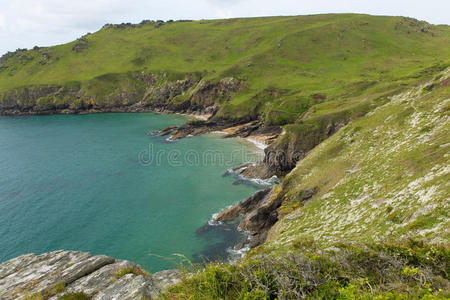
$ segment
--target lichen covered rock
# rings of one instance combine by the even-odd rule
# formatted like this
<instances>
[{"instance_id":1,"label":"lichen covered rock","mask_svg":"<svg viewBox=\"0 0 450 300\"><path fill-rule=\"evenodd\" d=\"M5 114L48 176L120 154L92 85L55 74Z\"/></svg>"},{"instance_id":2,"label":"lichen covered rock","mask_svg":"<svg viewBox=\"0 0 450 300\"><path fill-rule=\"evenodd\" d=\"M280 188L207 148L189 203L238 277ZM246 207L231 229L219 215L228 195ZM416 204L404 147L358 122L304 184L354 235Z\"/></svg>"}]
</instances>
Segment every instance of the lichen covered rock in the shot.
<instances>
[{"instance_id":1,"label":"lichen covered rock","mask_svg":"<svg viewBox=\"0 0 450 300\"><path fill-rule=\"evenodd\" d=\"M22 299L35 296L55 300L66 294L81 294L91 299L138 299L146 297L148 299L155 298L167 285L179 282L178 271L166 271L151 275L142 270L139 266L129 261L119 260L103 255L93 256L89 253L60 250L39 255L29 254L21 256L0 264L0 299Z\"/></svg>"}]
</instances>

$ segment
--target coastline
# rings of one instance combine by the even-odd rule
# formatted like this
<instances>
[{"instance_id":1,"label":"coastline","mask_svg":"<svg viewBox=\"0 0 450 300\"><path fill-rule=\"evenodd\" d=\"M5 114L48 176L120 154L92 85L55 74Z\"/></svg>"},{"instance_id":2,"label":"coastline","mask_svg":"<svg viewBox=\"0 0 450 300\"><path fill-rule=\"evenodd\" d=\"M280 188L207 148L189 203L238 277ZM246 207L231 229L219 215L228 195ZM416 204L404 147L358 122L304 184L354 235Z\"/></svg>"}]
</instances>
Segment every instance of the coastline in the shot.
<instances>
[{"instance_id":1,"label":"coastline","mask_svg":"<svg viewBox=\"0 0 450 300\"><path fill-rule=\"evenodd\" d=\"M224 138L228 138L235 137L241 139L253 147L255 152L262 154L276 135L268 135L248 134L247 129L255 125L255 121L236 125L234 121L228 122L224 122L218 126L219 130L213 130L217 127L208 127L207 123L213 115L200 112L190 111L178 112L160 108L155 108L117 107L115 108L99 110L95 109L87 110L79 112L66 110L46 112L35 112L31 111L25 112L7 113L8 116L34 116L60 114L69 115L67 114L77 115L109 113L145 113L147 112L161 114L176 114L194 118L202 122L201 131L193 134L194 135L206 133L218 133ZM237 184L245 183L256 186L265 187L272 184L270 180L266 182L266 180L251 176L245 176L242 172L245 168L234 174ZM249 250L251 248L243 242L232 246L228 248L229 258L238 256L241 257L246 253L245 249ZM245 234L245 240L250 240L250 233L244 230ZM235 199L238 203L243 199ZM215 213L219 215L222 211ZM4 110L1 115L5 115ZM180 127L188 125L187 123ZM184 136L188 136L192 133L190 133Z\"/></svg>"},{"instance_id":2,"label":"coastline","mask_svg":"<svg viewBox=\"0 0 450 300\"><path fill-rule=\"evenodd\" d=\"M251 155L246 158L244 157L240 160L235 162L235 164L228 164L225 168L231 168L238 164L244 163L248 161L252 161L256 162L263 158L259 155L263 153L262 149L258 147L248 138L236 136L238 139L234 139L237 147L234 151L238 150L241 151L244 147ZM251 179L253 178L247 178L237 177L238 173L229 184L233 183L235 185L241 184L251 186L255 186L260 185L256 182L252 182ZM230 202L225 202L228 204L234 204L251 194L245 194L237 197L233 197ZM155 117L159 114L165 115L166 114L175 114L167 111L153 111L153 109L147 117L151 118L152 114L155 113ZM166 124L173 124L179 125L185 123L187 118L183 117L184 118L174 118L180 120L175 123L171 122ZM199 113L175 113L177 114L185 116L199 117ZM240 240L236 242L234 240L228 245L232 246L236 245ZM227 133L223 131L219 132L223 138ZM215 210L219 207L214 206L215 213L218 213L222 210ZM224 174L227 171L224 167L222 172L219 176ZM160 128L157 126L152 126L148 128ZM133 114L129 114L129 118L133 118ZM76 115L74 114L75 118L72 120L77 120ZM257 159L254 153L258 154ZM113 114L111 114L111 118L114 118ZM218 176L217 180L222 180ZM67 249L75 249L70 247ZM124 112L120 111L119 114ZM203 114L201 117L205 117ZM239 128L243 128L240 125ZM231 179L229 178L227 182ZM165 123L164 126L167 126ZM220 141L216 142L219 143Z\"/></svg>"},{"instance_id":3,"label":"coastline","mask_svg":"<svg viewBox=\"0 0 450 300\"><path fill-rule=\"evenodd\" d=\"M209 108L197 110L191 110L189 107L181 110L175 110L171 109L166 106L146 106L139 103L133 105L104 108L94 108L81 110L68 108L62 109L45 110L23 109L0 109L0 116L32 116L61 114L68 115L77 115L111 113L144 113L149 112L165 114L176 114L189 117L199 121L195 129L189 128L189 121L182 126L176 128L176 134L171 134L168 140L174 140L185 137L189 135L195 135L214 132L223 134L223 138L236 137L240 137L251 143L259 149L263 151L267 148L274 139L279 135L280 131L277 127L269 131L269 133L264 133L260 134L254 129L256 120L248 122L242 122L238 120L226 120L212 121L215 114L207 111L212 111ZM179 133L180 129L188 131ZM258 124L257 130L260 126Z\"/></svg>"}]
</instances>

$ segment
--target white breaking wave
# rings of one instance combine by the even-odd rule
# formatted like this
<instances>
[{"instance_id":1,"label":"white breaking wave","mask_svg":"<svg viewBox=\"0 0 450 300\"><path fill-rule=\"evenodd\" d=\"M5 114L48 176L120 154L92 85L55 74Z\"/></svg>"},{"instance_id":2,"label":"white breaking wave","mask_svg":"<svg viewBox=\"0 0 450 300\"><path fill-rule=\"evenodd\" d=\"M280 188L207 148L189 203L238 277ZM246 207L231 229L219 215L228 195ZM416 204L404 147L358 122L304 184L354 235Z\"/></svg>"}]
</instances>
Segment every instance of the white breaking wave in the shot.
<instances>
[{"instance_id":1,"label":"white breaking wave","mask_svg":"<svg viewBox=\"0 0 450 300\"><path fill-rule=\"evenodd\" d=\"M233 247L230 247L225 250L229 253L229 258L228 260L230 264L236 263L242 259L250 249L250 246L249 246L251 238L252 238L249 232L242 229L238 227L237 229L242 232L244 232L247 237L247 242L242 248L238 250Z\"/></svg>"},{"instance_id":2,"label":"white breaking wave","mask_svg":"<svg viewBox=\"0 0 450 300\"><path fill-rule=\"evenodd\" d=\"M250 249L249 245L245 245L244 247L238 250L235 250L235 249L231 247L226 250L229 254L229 263L232 264L238 261L243 258Z\"/></svg>"},{"instance_id":3,"label":"white breaking wave","mask_svg":"<svg viewBox=\"0 0 450 300\"><path fill-rule=\"evenodd\" d=\"M238 169L231 168L227 169L226 173L225 173L226 175L239 174L244 170L248 168L249 165L255 166L258 164L253 162L251 163L245 164L244 166Z\"/></svg>"},{"instance_id":4,"label":"white breaking wave","mask_svg":"<svg viewBox=\"0 0 450 300\"><path fill-rule=\"evenodd\" d=\"M221 210L220 212L216 213L213 214L208 222L208 225L213 226L221 225L224 223L222 222L216 222L215 220L220 213L221 212L232 207L234 205L231 205Z\"/></svg>"},{"instance_id":5,"label":"white breaking wave","mask_svg":"<svg viewBox=\"0 0 450 300\"><path fill-rule=\"evenodd\" d=\"M220 222L215 221L216 217L220 214L218 213L214 213L211 218L208 222L208 225L212 226L216 226L224 224L223 223L219 221Z\"/></svg>"},{"instance_id":6,"label":"white breaking wave","mask_svg":"<svg viewBox=\"0 0 450 300\"><path fill-rule=\"evenodd\" d=\"M247 178L241 175L237 175L240 180L247 181L251 182L257 185L264 186L270 186L278 183L279 181L278 177L275 175L270 178L266 179L252 178Z\"/></svg>"},{"instance_id":7,"label":"white breaking wave","mask_svg":"<svg viewBox=\"0 0 450 300\"><path fill-rule=\"evenodd\" d=\"M263 150L268 147L267 146L265 143L264 143L252 138L246 138L246 140L247 140L253 144L258 148L262 150Z\"/></svg>"}]
</instances>

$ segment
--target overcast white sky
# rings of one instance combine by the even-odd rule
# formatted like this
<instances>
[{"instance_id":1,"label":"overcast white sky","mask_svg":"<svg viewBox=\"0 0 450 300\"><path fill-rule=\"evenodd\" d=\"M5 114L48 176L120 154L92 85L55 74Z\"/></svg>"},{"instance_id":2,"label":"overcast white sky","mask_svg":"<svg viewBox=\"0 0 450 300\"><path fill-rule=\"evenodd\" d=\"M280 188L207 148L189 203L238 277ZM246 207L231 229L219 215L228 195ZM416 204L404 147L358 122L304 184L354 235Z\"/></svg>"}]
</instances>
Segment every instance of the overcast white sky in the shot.
<instances>
[{"instance_id":1,"label":"overcast white sky","mask_svg":"<svg viewBox=\"0 0 450 300\"><path fill-rule=\"evenodd\" d=\"M435 24L450 24L450 0L276 0L0 0L0 54L20 48L31 48L36 45L41 46L47 46L69 42L88 32L94 32L101 28L105 23L119 23L126 22L137 23L144 19L208 19L238 17L267 16L280 15L297 15L336 12L345 12L366 13L380 15L396 15L409 16Z\"/></svg>"}]
</instances>

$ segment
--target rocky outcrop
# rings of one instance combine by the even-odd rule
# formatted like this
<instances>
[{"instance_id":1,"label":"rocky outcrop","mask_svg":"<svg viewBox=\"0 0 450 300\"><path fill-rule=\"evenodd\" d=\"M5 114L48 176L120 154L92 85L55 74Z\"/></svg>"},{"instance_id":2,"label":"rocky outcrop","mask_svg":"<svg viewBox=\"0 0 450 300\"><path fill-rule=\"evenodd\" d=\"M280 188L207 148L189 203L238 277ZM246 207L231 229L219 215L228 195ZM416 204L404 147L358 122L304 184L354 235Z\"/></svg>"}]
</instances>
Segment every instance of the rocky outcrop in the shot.
<instances>
[{"instance_id":1,"label":"rocky outcrop","mask_svg":"<svg viewBox=\"0 0 450 300\"><path fill-rule=\"evenodd\" d=\"M59 85L44 85L46 86L25 87L5 92L0 95L0 114L30 114L33 112L37 114L45 114L46 109L50 106L50 102L53 98L50 101L50 95L56 97L64 95L76 97L79 90L77 87L65 88ZM62 101L58 106L55 102L55 106L51 109L58 109L62 110L69 107L69 104L64 104ZM48 100L48 107L44 103L44 99ZM40 98L42 102L39 102Z\"/></svg>"},{"instance_id":2,"label":"rocky outcrop","mask_svg":"<svg viewBox=\"0 0 450 300\"><path fill-rule=\"evenodd\" d=\"M320 124L316 126L295 125L289 125L286 130L290 132L281 133L280 138L266 148L265 153L264 163L270 171L269 173L279 176L284 176L294 168L297 162L305 157L308 152L348 123L350 119L327 123L329 124Z\"/></svg>"},{"instance_id":3,"label":"rocky outcrop","mask_svg":"<svg viewBox=\"0 0 450 300\"><path fill-rule=\"evenodd\" d=\"M261 203L270 192L272 188L267 188L254 194L253 196L249 197L235 205L219 213L215 219L216 222L222 222L234 219L240 216L248 213L255 209L257 205Z\"/></svg>"},{"instance_id":4,"label":"rocky outcrop","mask_svg":"<svg viewBox=\"0 0 450 300\"><path fill-rule=\"evenodd\" d=\"M150 74L145 78L148 88L142 101L146 105L151 106L157 108L171 110L182 110L187 109L189 105L184 103L184 99L180 99L183 101L172 101L177 97L185 93L191 88L198 83L198 80L191 77L181 80L161 82L163 79L156 75Z\"/></svg>"},{"instance_id":5,"label":"rocky outcrop","mask_svg":"<svg viewBox=\"0 0 450 300\"><path fill-rule=\"evenodd\" d=\"M77 39L76 43L72 46L72 51L79 53L80 53L88 49L88 40L84 37Z\"/></svg>"},{"instance_id":6,"label":"rocky outcrop","mask_svg":"<svg viewBox=\"0 0 450 300\"><path fill-rule=\"evenodd\" d=\"M207 120L194 119L190 120L185 124L176 128L171 128L171 140L183 138L189 135L197 135L215 131L223 131L227 132L232 128L240 128L230 133L228 133L223 136L224 138L241 137L245 138L251 135L258 136L267 136L274 139L281 131L281 126L266 126L260 121L245 123L245 120L237 119L224 119L211 117ZM248 176L249 178L254 176Z\"/></svg>"},{"instance_id":7,"label":"rocky outcrop","mask_svg":"<svg viewBox=\"0 0 450 300\"><path fill-rule=\"evenodd\" d=\"M145 297L149 299L154 298L166 287L179 281L178 271L165 271L151 275L142 270L138 265L128 261L115 259L104 255L94 256L88 253L61 250L38 255L30 254L21 256L0 264L0 299L30 299L26 297L40 296L46 299L55 300L64 295L80 293L91 299L141 299Z\"/></svg>"},{"instance_id":8,"label":"rocky outcrop","mask_svg":"<svg viewBox=\"0 0 450 300\"><path fill-rule=\"evenodd\" d=\"M260 191L218 214L214 220L216 222L224 222L232 220L243 215L243 218L239 225L239 228L249 233L248 237L236 248L241 248L247 245L252 248L260 245L265 242L269 231L278 220L278 210L283 202L283 197L276 195L272 192L272 188L267 188L267 189ZM319 188L315 188L311 189L305 190L301 193L300 203L306 201L313 197L317 192Z\"/></svg>"},{"instance_id":9,"label":"rocky outcrop","mask_svg":"<svg viewBox=\"0 0 450 300\"><path fill-rule=\"evenodd\" d=\"M245 85L240 81L231 77L221 79L217 82L205 81L201 81L197 87L191 98L192 103L201 105L206 106L211 106L217 103L223 103L231 100L232 94L237 92L242 89Z\"/></svg>"},{"instance_id":10,"label":"rocky outcrop","mask_svg":"<svg viewBox=\"0 0 450 300\"><path fill-rule=\"evenodd\" d=\"M171 135L170 140L175 140L183 138L189 135L197 135L207 133L212 131L219 130L219 125L214 122L210 122L202 120L196 119L194 120L188 121L187 123L179 127L174 128L171 132Z\"/></svg>"}]
</instances>

